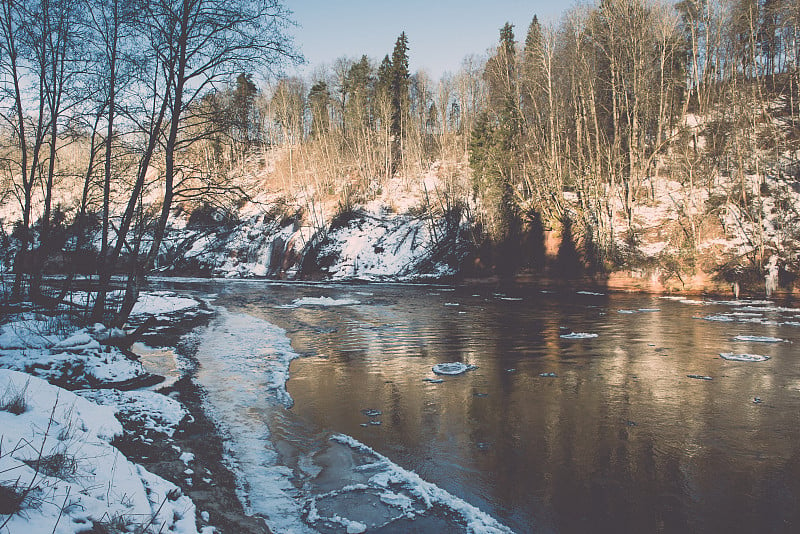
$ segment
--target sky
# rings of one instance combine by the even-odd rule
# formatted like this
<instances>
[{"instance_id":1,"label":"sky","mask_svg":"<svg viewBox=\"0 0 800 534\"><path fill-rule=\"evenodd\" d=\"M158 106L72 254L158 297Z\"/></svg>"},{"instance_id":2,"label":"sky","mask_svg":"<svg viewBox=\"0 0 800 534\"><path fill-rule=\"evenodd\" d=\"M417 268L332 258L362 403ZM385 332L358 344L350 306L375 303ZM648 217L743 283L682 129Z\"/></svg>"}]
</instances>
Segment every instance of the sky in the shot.
<instances>
[{"instance_id":1,"label":"sky","mask_svg":"<svg viewBox=\"0 0 800 534\"><path fill-rule=\"evenodd\" d=\"M292 31L296 44L308 63L300 69L299 74L311 73L323 64L330 66L337 58L345 57L357 59L364 55L379 60L391 53L397 37L405 30L409 43L410 71L425 70L434 80L444 73L458 71L464 58L472 54L483 54L498 41L500 28L507 22L514 24L515 37L522 42L534 14L544 23L558 21L562 13L572 5L573 1L543 0L285 0L284 5L293 12L293 19L299 26Z\"/></svg>"}]
</instances>

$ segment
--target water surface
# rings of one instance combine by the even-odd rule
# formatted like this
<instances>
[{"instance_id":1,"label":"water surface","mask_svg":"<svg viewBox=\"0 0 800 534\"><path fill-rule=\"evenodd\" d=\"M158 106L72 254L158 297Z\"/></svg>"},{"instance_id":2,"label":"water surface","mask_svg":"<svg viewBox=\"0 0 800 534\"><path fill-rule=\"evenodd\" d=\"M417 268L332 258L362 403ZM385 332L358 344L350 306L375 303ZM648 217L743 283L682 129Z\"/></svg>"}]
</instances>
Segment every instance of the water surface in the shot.
<instances>
[{"instance_id":1,"label":"water surface","mask_svg":"<svg viewBox=\"0 0 800 534\"><path fill-rule=\"evenodd\" d=\"M403 467L485 511L518 532L790 532L800 528L800 365L796 342L800 342L800 310L748 303L682 302L646 296L545 293L531 288L455 288L384 285L296 285L232 283L219 285L217 303L233 311L263 318L287 330L294 350L305 356L292 362L288 390L295 402L290 412L297 422L275 429L273 438L291 442L293 433L332 432L350 435ZM435 377L432 365L458 360L478 368L456 377ZM719 357L719 352L770 356L765 362L728 361ZM775 343L733 341L736 335L771 336L788 341ZM573 340L561 337L572 332L598 334L593 338Z\"/></svg>"}]
</instances>

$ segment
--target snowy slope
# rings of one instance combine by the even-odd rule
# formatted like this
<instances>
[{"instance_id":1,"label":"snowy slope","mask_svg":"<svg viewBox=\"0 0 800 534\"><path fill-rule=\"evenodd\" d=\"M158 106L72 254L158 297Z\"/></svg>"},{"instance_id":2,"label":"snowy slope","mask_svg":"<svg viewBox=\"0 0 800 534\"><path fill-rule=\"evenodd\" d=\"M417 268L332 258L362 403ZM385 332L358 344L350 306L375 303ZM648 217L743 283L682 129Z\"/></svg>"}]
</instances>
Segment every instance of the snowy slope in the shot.
<instances>
[{"instance_id":1,"label":"snowy slope","mask_svg":"<svg viewBox=\"0 0 800 534\"><path fill-rule=\"evenodd\" d=\"M0 457L0 492L16 504L0 514L2 532L49 532L69 534L116 525L148 532L196 533L194 504L177 487L128 460L109 442L123 431L111 408L99 406L79 396L24 373L0 369L0 424L3 448ZM10 410L7 406L11 400L21 398L21 409Z\"/></svg>"}]
</instances>

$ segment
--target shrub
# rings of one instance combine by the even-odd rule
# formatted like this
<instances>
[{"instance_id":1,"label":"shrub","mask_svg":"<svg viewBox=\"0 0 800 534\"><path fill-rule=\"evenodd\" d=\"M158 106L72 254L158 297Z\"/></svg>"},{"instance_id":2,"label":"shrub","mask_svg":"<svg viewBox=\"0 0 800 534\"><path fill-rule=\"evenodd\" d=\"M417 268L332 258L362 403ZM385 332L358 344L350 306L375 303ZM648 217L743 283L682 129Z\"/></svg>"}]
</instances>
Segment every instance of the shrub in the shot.
<instances>
[{"instance_id":1,"label":"shrub","mask_svg":"<svg viewBox=\"0 0 800 534\"><path fill-rule=\"evenodd\" d=\"M0 482L0 515L10 515L18 513L22 509L26 494L23 488L20 488L18 482L11 484L4 482Z\"/></svg>"},{"instance_id":2,"label":"shrub","mask_svg":"<svg viewBox=\"0 0 800 534\"><path fill-rule=\"evenodd\" d=\"M21 390L17 390L12 383L8 385L0 400L0 411L5 411L16 415L20 415L26 412L28 408L26 394L29 383L27 381Z\"/></svg>"}]
</instances>

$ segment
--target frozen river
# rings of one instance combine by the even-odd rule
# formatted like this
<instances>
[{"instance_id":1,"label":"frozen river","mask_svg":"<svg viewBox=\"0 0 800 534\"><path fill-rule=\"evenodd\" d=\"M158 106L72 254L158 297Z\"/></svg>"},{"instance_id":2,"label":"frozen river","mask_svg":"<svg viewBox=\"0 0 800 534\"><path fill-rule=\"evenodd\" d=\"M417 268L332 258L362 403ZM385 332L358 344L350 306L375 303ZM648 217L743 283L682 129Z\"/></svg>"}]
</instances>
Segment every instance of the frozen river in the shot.
<instances>
[{"instance_id":1,"label":"frozen river","mask_svg":"<svg viewBox=\"0 0 800 534\"><path fill-rule=\"evenodd\" d=\"M549 293L522 287L495 288L382 285L305 285L256 282L214 282L193 289L216 294L213 303L227 310L205 335L199 351L200 379L227 434L250 510L269 517L275 531L369 532L493 532L797 532L800 520L800 309L768 302L689 300L582 292ZM457 361L476 368L457 376L435 375L433 365ZM284 391L286 365L293 359Z\"/></svg>"}]
</instances>

